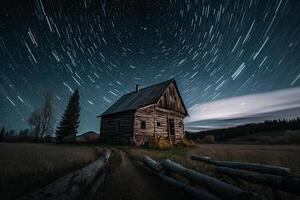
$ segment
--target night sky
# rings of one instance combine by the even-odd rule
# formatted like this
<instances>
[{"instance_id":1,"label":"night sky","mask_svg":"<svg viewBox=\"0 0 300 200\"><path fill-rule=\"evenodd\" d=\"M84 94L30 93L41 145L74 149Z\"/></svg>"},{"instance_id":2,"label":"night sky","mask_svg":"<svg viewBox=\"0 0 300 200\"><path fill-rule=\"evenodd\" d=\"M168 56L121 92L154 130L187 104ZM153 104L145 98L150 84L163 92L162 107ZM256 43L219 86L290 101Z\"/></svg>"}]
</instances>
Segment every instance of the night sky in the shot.
<instances>
[{"instance_id":1,"label":"night sky","mask_svg":"<svg viewBox=\"0 0 300 200\"><path fill-rule=\"evenodd\" d=\"M300 115L300 0L180 0L65 0L1 0L0 13L0 125L13 129L28 128L27 119L31 111L39 107L43 102L43 95L47 92L52 92L55 96L56 122L60 120L61 115L72 91L78 88L81 95L81 116L80 132L91 130L99 132L99 121L96 117L104 111L123 94L133 91L136 83L146 86L172 78L176 79L191 117L186 122L186 128L197 130L235 125L241 123L283 117L292 117Z\"/></svg>"}]
</instances>

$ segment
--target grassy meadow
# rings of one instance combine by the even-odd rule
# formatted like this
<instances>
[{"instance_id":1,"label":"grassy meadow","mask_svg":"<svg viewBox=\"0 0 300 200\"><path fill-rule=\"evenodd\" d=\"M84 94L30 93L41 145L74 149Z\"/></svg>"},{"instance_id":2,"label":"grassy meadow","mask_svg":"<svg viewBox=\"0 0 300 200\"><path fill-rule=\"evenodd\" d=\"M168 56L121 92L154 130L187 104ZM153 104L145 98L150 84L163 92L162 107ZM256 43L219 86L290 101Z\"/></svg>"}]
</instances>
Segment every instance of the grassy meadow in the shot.
<instances>
[{"instance_id":1,"label":"grassy meadow","mask_svg":"<svg viewBox=\"0 0 300 200\"><path fill-rule=\"evenodd\" d=\"M97 149L93 147L69 145L41 144L28 143L0 143L0 199L13 199L27 192L33 191L51 182L68 173L72 170L78 169L97 158Z\"/></svg>"},{"instance_id":2,"label":"grassy meadow","mask_svg":"<svg viewBox=\"0 0 300 200\"><path fill-rule=\"evenodd\" d=\"M97 158L102 146L88 145L66 145L23 143L0 143L0 199L14 199L25 193L36 190L47 184L52 182L73 170L81 168ZM241 181L237 182L229 178L216 173L213 166L189 159L192 154L197 154L205 156L209 156L215 159L235 161L250 162L288 167L295 173L300 173L300 145L252 145L230 144L197 144L190 147L180 147L167 150L158 150L147 148L128 146L113 146L114 148L124 150L127 154L130 161L138 168L142 169L140 162L145 154L158 160L169 158L185 166L219 178L245 189L270 197L272 194L270 189ZM114 168L118 168L119 162L114 162L112 158L110 165L114 165ZM294 197L283 193L285 199Z\"/></svg>"},{"instance_id":3,"label":"grassy meadow","mask_svg":"<svg viewBox=\"0 0 300 200\"><path fill-rule=\"evenodd\" d=\"M210 165L196 161L191 160L190 157L193 154L197 154L211 157L215 159L233 161L252 162L257 163L274 165L286 167L290 167L293 172L300 173L300 145L249 145L227 144L198 144L192 147L188 147L176 148L168 150L159 150L149 149L134 147L120 147L127 151L133 159L137 160L141 160L145 154L159 160L169 158L181 163L187 166L195 168L201 171L211 169Z\"/></svg>"}]
</instances>

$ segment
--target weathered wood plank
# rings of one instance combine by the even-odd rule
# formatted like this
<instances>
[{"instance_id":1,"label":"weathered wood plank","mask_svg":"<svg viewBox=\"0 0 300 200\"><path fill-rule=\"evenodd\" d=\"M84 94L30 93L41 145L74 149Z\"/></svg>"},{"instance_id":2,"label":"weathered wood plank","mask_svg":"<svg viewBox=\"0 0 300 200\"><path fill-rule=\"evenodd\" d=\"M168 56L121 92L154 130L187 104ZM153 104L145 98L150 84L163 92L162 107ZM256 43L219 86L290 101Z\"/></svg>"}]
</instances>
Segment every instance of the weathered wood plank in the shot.
<instances>
[{"instance_id":1,"label":"weathered wood plank","mask_svg":"<svg viewBox=\"0 0 300 200\"><path fill-rule=\"evenodd\" d=\"M178 112L186 115L187 114L184 107L184 104L181 98L180 97L179 91L176 88L175 84L173 83L172 82L166 90L164 94L160 99L158 102L157 106L170 110L176 111Z\"/></svg>"}]
</instances>

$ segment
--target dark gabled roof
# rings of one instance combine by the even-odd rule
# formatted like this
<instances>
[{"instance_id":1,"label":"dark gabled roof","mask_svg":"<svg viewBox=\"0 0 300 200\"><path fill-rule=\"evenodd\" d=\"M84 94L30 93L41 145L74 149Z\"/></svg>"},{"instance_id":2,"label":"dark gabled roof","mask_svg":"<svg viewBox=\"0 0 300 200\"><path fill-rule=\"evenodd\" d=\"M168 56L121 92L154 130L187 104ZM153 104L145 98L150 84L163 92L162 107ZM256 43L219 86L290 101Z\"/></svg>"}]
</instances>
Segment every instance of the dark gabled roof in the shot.
<instances>
[{"instance_id":1,"label":"dark gabled roof","mask_svg":"<svg viewBox=\"0 0 300 200\"><path fill-rule=\"evenodd\" d=\"M158 101L164 93L168 86L174 81L176 80L172 79L171 79L151 86L140 89L138 92L135 91L124 95L118 100L101 115L99 117L127 111L135 110L142 107L153 104L157 103Z\"/></svg>"}]
</instances>

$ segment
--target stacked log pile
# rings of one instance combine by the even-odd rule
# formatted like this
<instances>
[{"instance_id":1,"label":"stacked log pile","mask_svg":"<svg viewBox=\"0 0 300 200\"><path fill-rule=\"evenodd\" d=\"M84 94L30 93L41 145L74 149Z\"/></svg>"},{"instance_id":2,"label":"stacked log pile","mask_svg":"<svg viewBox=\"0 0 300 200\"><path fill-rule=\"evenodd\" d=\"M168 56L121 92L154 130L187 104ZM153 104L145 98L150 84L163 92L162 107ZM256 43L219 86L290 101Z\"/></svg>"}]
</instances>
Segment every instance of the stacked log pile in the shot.
<instances>
[{"instance_id":1,"label":"stacked log pile","mask_svg":"<svg viewBox=\"0 0 300 200\"><path fill-rule=\"evenodd\" d=\"M216 178L194 170L185 167L175 162L168 159L158 162L146 155L143 160L143 161L148 168L166 182L173 185L178 188L181 189L195 199L209 200L212 199L228 199L232 200L247 199L265 199L265 197L256 194L245 190ZM279 199L277 190L280 190L294 194L299 195L300 181L299 176L291 174L290 169L286 168L267 165L263 165L254 163L246 163L226 161L219 161L203 156L193 155L191 159L214 165L217 172L232 178L246 181L271 187L274 193L274 199Z\"/></svg>"},{"instance_id":2,"label":"stacked log pile","mask_svg":"<svg viewBox=\"0 0 300 200\"><path fill-rule=\"evenodd\" d=\"M296 195L300 195L300 176L296 174L291 173L291 170L288 168L277 166L266 165L254 163L250 163L229 161L224 161L214 160L209 157L196 155L192 155L191 159L210 164L215 166L216 171L221 174L228 176L234 179L237 179L264 186L270 187L273 192L273 199L281 199L278 191L282 191L290 193Z\"/></svg>"},{"instance_id":3,"label":"stacked log pile","mask_svg":"<svg viewBox=\"0 0 300 200\"><path fill-rule=\"evenodd\" d=\"M85 195L89 194L90 195L96 192L104 180L105 174L104 170L111 154L111 150L105 149L99 159L93 162L80 170L75 171L63 177L52 183L37 191L20 198L20 200L38 200L42 199L51 200L62 200L66 199L71 200L80 198L81 195Z\"/></svg>"},{"instance_id":4,"label":"stacked log pile","mask_svg":"<svg viewBox=\"0 0 300 200\"><path fill-rule=\"evenodd\" d=\"M200 200L219 200L219 198L209 193L204 190L200 189L198 189L172 177L168 176L159 163L158 163L153 159L147 156L145 156L143 160L143 161L152 172L156 174L164 181L182 190L191 196L192 198Z\"/></svg>"}]
</instances>

